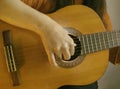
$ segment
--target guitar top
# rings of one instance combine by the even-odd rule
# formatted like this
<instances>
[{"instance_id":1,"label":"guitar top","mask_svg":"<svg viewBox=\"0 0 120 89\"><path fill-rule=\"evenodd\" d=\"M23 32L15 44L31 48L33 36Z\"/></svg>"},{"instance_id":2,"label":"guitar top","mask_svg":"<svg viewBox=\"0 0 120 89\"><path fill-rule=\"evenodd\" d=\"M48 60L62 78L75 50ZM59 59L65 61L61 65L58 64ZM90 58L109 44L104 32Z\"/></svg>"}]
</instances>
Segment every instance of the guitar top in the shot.
<instances>
[{"instance_id":1,"label":"guitar top","mask_svg":"<svg viewBox=\"0 0 120 89\"><path fill-rule=\"evenodd\" d=\"M82 41L79 39L81 48L78 57L70 61L59 61L59 57L56 61L56 64L52 64L50 63L46 53L40 37L35 33L17 27L6 23L2 21L0 21L0 72L0 89L56 89L61 86L64 85L84 85L89 84L96 81L97 80L103 75L107 67L108 63L108 61L109 51L105 49L104 51L100 50L95 52L93 51L90 53L87 47L89 46L84 46L83 47L84 42L86 42L90 40ZM102 22L99 17L94 11L87 7L80 5L75 5L71 6L68 6L48 15L49 16L64 27L70 32L70 34L74 35L79 38L84 35L84 36L88 34L92 34L105 31L105 29ZM97 43L98 41L97 39L95 42L94 40L94 46L96 41ZM4 40L9 38L9 41ZM68 66L70 68L64 67L68 65ZM3 36L3 32L5 32L4 34ZM95 48L97 49L97 45ZM88 44L89 45L89 41Z\"/></svg>"}]
</instances>

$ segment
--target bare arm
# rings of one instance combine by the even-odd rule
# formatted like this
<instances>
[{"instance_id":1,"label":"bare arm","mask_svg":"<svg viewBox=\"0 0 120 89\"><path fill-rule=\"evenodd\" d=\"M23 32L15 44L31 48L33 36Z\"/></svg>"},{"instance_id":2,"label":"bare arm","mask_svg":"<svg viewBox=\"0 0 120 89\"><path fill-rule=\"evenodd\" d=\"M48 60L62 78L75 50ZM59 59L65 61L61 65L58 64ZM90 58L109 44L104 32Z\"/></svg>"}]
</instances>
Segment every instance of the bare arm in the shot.
<instances>
[{"instance_id":1,"label":"bare arm","mask_svg":"<svg viewBox=\"0 0 120 89\"><path fill-rule=\"evenodd\" d=\"M37 27L44 28L46 26L55 26L55 24L58 24L54 21L50 19L52 18L50 18L44 14L39 12L32 8L28 6L19 0L1 0L0 5L0 19L13 25L15 25L19 27L20 27L34 31L37 31L34 29L37 29ZM39 29L40 30L36 32L38 32L42 31Z\"/></svg>"},{"instance_id":2,"label":"bare arm","mask_svg":"<svg viewBox=\"0 0 120 89\"><path fill-rule=\"evenodd\" d=\"M8 23L19 27L24 28L31 31L35 32L40 35L43 41L44 46L48 55L49 59L53 59L54 61L54 53L60 57L63 55L66 60L70 58L71 54L72 56L74 52L74 47L75 45L72 39L68 36L68 32L63 29L62 27L49 17L46 15L37 11L26 5L22 2L19 0L1 0L0 3L0 19ZM64 34L64 38L63 36Z\"/></svg>"}]
</instances>

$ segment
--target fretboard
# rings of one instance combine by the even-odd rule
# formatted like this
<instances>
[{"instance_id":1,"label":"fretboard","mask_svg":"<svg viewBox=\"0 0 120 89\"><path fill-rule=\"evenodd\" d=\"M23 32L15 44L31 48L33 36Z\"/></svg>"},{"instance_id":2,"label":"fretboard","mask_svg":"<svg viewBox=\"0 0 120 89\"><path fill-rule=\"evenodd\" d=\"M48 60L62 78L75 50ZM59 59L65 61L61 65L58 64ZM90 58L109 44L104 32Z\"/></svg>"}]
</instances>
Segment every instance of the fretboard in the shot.
<instances>
[{"instance_id":1,"label":"fretboard","mask_svg":"<svg viewBox=\"0 0 120 89\"><path fill-rule=\"evenodd\" d=\"M81 35L79 38L81 43L81 47L82 51L81 49L81 55L92 53L103 50L119 46L120 44L120 31L113 31L111 32L102 32L90 34Z\"/></svg>"}]
</instances>

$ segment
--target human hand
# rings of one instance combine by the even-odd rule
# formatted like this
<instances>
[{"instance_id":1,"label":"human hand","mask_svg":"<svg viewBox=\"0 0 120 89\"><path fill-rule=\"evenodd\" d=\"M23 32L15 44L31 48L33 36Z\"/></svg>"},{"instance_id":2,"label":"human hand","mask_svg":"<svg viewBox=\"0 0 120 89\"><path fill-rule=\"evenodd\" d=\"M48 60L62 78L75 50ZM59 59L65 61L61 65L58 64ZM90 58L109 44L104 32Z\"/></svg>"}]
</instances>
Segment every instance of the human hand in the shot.
<instances>
[{"instance_id":1,"label":"human hand","mask_svg":"<svg viewBox=\"0 0 120 89\"><path fill-rule=\"evenodd\" d=\"M71 37L68 35L68 33L64 28L57 24L57 25L46 27L45 26L42 30L42 32L41 36L43 43L44 46L49 59L53 61L55 60L55 55L59 57L60 59L69 60L72 55L74 54L75 48L75 44Z\"/></svg>"}]
</instances>

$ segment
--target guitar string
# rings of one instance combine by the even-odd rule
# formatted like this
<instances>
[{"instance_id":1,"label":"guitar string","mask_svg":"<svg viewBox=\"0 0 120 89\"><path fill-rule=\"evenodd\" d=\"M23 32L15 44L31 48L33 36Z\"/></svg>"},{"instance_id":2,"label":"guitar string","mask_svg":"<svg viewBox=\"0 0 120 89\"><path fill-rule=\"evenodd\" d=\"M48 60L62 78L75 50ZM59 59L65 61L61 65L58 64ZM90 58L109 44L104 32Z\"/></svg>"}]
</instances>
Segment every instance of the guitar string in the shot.
<instances>
[{"instance_id":1,"label":"guitar string","mask_svg":"<svg viewBox=\"0 0 120 89\"><path fill-rule=\"evenodd\" d=\"M28 47L24 47L23 50L21 49L18 50L18 48L16 52L18 53L24 50L24 51L28 51L29 49L29 51L33 49L31 48L32 46ZM90 46L92 48L93 47L95 50L95 47L94 46L87 45L89 44L85 45L87 44L84 44L85 48L86 46L85 51L87 47L88 46ZM99 42L101 43L96 43L99 45L97 47L102 49L100 45L101 44L103 44L103 42ZM112 40L108 41L105 42L109 42L112 43L114 41ZM76 47L76 49L80 49L82 47ZM33 47L36 49L38 49L38 47ZM90 50L91 51L95 52L94 51L94 50ZM120 38L120 37L119 36L119 38ZM81 46L82 46L82 45L81 44ZM103 46L102 45L102 47L103 47ZM83 49L84 49L84 48L83 47ZM44 52L44 51L43 50L43 52ZM41 53L42 53L42 52L41 51Z\"/></svg>"},{"instance_id":2,"label":"guitar string","mask_svg":"<svg viewBox=\"0 0 120 89\"><path fill-rule=\"evenodd\" d=\"M83 45L81 45L82 46L84 45L84 48L83 48L85 51L87 51L87 53L94 52L94 50L89 50L88 52L87 50L89 49L92 48L92 49L96 49L96 47L95 46L93 46L95 44L89 45L89 43L92 39L90 41L87 41L88 42L88 44L86 45L86 43L85 42L82 42ZM103 41L100 42L101 39L97 40L98 42L96 42L97 43L97 47L100 48L99 50L102 50L103 48L101 48L101 46L103 47L102 43L103 44ZM111 39L111 40L110 39L108 41L105 42L110 44L107 44L109 47L110 45L114 45L113 43L114 43L114 40ZM118 39L120 39L119 35L120 33L117 32L115 32L115 34L118 34L118 37L117 38L118 38L117 41L119 44L114 46L116 46L120 45L120 41ZM24 47L25 49L24 49L25 50L25 49L27 50L28 49L28 50L30 50L31 46L30 46L30 48L29 47ZM17 49L17 53L21 52L22 50L21 51ZM89 46L88 49L85 48L85 47ZM80 49L80 47L77 47L76 49ZM85 35L90 35L91 36L92 34L91 35L90 34L85 34ZM78 39L78 38L74 38L74 40ZM108 32L108 33L112 33L112 32ZM42 53L45 51L41 52ZM96 33L93 33L96 34ZM84 35L81 35L84 36ZM86 53L86 52L83 52ZM91 51L89 52L89 51ZM113 31L114 32L114 31ZM102 32L101 33L102 33ZM103 32L104 33L104 32ZM114 38L114 37L113 37ZM95 38L94 38L95 39ZM85 39L84 39L85 40ZM88 40L88 39L87 39ZM27 48L27 49L26 49ZM37 49L37 48L36 48Z\"/></svg>"}]
</instances>

